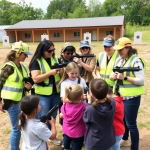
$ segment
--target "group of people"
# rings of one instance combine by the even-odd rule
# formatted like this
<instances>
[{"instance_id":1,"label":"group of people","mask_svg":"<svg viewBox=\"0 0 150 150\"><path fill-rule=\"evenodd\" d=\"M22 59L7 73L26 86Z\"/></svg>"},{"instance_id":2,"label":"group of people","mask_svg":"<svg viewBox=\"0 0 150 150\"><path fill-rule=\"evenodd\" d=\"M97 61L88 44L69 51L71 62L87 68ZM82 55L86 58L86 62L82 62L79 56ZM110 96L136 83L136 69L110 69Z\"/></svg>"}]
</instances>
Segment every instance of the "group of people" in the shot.
<instances>
[{"instance_id":1,"label":"group of people","mask_svg":"<svg viewBox=\"0 0 150 150\"><path fill-rule=\"evenodd\" d=\"M136 122L138 111L140 105L141 95L144 90L144 84L145 80L144 73L146 65L143 59L137 56L137 50L132 47L132 43L130 39L123 37L119 39L115 42L113 36L109 35L103 40L104 52L100 53L96 61L96 57L73 58L72 55L76 53L76 49L71 43L67 42L63 45L60 54L60 58L56 57L54 44L51 41L47 40L40 42L29 64L29 71L34 83L35 95L27 96L27 92L33 87L30 82L23 82L23 78L28 77L27 68L20 62L24 62L28 55L32 55L27 44L20 42L15 42L12 46L10 53L6 56L5 64L1 67L0 78L0 110L3 112L8 111L12 127L10 138L10 150L19 150L20 135L23 139L22 149L25 150L30 149L47 150L47 140L54 143L56 145L61 145L62 149L69 150L71 146L70 144L73 140L72 150L81 150L83 143L88 150L120 150L120 146L129 146L129 132L130 130L131 142L131 150L139 150L139 134ZM55 104L59 106L59 113L60 119L59 121L62 126L63 136L63 142L56 138L56 133L55 120L57 115L57 111L53 112L51 119L46 122L48 129L43 122L38 121L42 116L47 114L49 110L53 108ZM79 53L83 55L93 54L92 49L88 41L80 41ZM137 67L141 70L137 71L113 72L113 68L117 66L122 68L127 67ZM64 68L51 69L51 65L57 64L68 63L68 65ZM93 74L95 74L95 80ZM83 90L89 88L89 90Z\"/></svg>"}]
</instances>

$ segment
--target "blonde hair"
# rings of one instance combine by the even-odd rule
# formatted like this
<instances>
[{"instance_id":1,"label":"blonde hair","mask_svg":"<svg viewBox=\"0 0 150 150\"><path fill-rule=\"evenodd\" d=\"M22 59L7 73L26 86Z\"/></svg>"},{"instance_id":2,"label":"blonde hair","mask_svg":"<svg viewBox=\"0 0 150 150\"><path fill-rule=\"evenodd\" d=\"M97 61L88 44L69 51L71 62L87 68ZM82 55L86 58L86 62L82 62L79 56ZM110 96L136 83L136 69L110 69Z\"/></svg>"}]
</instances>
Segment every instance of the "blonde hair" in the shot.
<instances>
[{"instance_id":1,"label":"blonde hair","mask_svg":"<svg viewBox=\"0 0 150 150\"><path fill-rule=\"evenodd\" d=\"M113 35L109 35L104 38L110 38L115 42Z\"/></svg>"},{"instance_id":2,"label":"blonde hair","mask_svg":"<svg viewBox=\"0 0 150 150\"><path fill-rule=\"evenodd\" d=\"M79 98L83 95L83 89L82 85L78 84L72 84L74 85L67 86L65 89L65 96L63 98L64 102L67 98L67 102L71 104L76 104L80 103L79 99L80 100Z\"/></svg>"},{"instance_id":3,"label":"blonde hair","mask_svg":"<svg viewBox=\"0 0 150 150\"><path fill-rule=\"evenodd\" d=\"M59 90L60 88L60 86L62 82L68 78L68 74L65 72L70 72L71 70L76 69L78 70L78 78L81 78L79 73L79 69L76 63L72 62L70 62L66 67L64 70L64 71L63 75L58 85Z\"/></svg>"},{"instance_id":4,"label":"blonde hair","mask_svg":"<svg viewBox=\"0 0 150 150\"><path fill-rule=\"evenodd\" d=\"M4 63L11 61L14 61L16 57L16 51L11 50L7 55L5 59Z\"/></svg>"},{"instance_id":5,"label":"blonde hair","mask_svg":"<svg viewBox=\"0 0 150 150\"><path fill-rule=\"evenodd\" d=\"M92 49L93 48L89 47L89 53L87 54L93 54ZM81 52L81 48L79 47L78 51L81 55L82 53Z\"/></svg>"}]
</instances>

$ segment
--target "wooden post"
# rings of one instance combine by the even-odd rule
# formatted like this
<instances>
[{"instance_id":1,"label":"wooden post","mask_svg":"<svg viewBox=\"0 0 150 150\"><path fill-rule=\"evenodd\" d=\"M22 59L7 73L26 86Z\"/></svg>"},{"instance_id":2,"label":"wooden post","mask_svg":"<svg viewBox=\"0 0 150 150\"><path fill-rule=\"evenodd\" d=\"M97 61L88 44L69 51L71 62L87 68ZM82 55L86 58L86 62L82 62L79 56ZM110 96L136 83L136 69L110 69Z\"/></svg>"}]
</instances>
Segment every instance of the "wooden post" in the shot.
<instances>
[{"instance_id":1,"label":"wooden post","mask_svg":"<svg viewBox=\"0 0 150 150\"><path fill-rule=\"evenodd\" d=\"M122 27L120 27L120 39L122 36Z\"/></svg>"},{"instance_id":2,"label":"wooden post","mask_svg":"<svg viewBox=\"0 0 150 150\"><path fill-rule=\"evenodd\" d=\"M84 40L83 39L82 34L82 28L80 28L80 41Z\"/></svg>"},{"instance_id":3,"label":"wooden post","mask_svg":"<svg viewBox=\"0 0 150 150\"><path fill-rule=\"evenodd\" d=\"M65 44L65 29L63 29L63 30L64 42Z\"/></svg>"},{"instance_id":4,"label":"wooden post","mask_svg":"<svg viewBox=\"0 0 150 150\"><path fill-rule=\"evenodd\" d=\"M99 28L97 28L97 43L99 40Z\"/></svg>"},{"instance_id":5,"label":"wooden post","mask_svg":"<svg viewBox=\"0 0 150 150\"><path fill-rule=\"evenodd\" d=\"M114 40L116 40L116 27L114 27Z\"/></svg>"},{"instance_id":6,"label":"wooden post","mask_svg":"<svg viewBox=\"0 0 150 150\"><path fill-rule=\"evenodd\" d=\"M7 30L7 36L9 36L9 32L11 31Z\"/></svg>"},{"instance_id":7,"label":"wooden post","mask_svg":"<svg viewBox=\"0 0 150 150\"><path fill-rule=\"evenodd\" d=\"M47 32L48 38L49 36L49 30L47 30ZM51 38L49 38L49 39L50 39Z\"/></svg>"},{"instance_id":8,"label":"wooden post","mask_svg":"<svg viewBox=\"0 0 150 150\"><path fill-rule=\"evenodd\" d=\"M32 30L32 31L33 43L35 42L34 37L34 30Z\"/></svg>"},{"instance_id":9,"label":"wooden post","mask_svg":"<svg viewBox=\"0 0 150 150\"><path fill-rule=\"evenodd\" d=\"M18 42L17 30L15 30L16 42Z\"/></svg>"}]
</instances>

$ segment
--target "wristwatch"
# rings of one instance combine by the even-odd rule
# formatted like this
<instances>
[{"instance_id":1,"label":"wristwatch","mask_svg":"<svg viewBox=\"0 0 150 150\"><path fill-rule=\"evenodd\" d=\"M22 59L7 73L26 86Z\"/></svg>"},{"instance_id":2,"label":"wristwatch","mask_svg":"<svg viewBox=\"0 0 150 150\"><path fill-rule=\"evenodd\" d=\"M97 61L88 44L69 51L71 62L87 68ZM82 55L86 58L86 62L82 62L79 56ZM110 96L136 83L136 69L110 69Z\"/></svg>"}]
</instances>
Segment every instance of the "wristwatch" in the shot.
<instances>
[{"instance_id":1,"label":"wristwatch","mask_svg":"<svg viewBox=\"0 0 150 150\"><path fill-rule=\"evenodd\" d=\"M127 76L126 77L125 75L124 80L127 80Z\"/></svg>"}]
</instances>

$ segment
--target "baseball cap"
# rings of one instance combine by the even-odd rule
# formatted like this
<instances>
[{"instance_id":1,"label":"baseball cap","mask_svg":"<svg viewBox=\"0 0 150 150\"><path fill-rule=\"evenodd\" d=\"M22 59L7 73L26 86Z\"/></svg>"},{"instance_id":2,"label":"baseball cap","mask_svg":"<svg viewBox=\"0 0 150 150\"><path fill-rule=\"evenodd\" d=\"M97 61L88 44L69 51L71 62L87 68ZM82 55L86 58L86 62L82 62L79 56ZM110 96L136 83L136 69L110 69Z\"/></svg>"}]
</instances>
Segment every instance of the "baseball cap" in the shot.
<instances>
[{"instance_id":1,"label":"baseball cap","mask_svg":"<svg viewBox=\"0 0 150 150\"><path fill-rule=\"evenodd\" d=\"M103 41L103 46L107 46L110 47L111 46L115 43L113 39L111 38L104 38Z\"/></svg>"},{"instance_id":2,"label":"baseball cap","mask_svg":"<svg viewBox=\"0 0 150 150\"><path fill-rule=\"evenodd\" d=\"M125 47L132 46L132 42L129 38L123 37L121 38L119 38L116 43L117 44L113 47L114 49L115 50L120 50Z\"/></svg>"},{"instance_id":3,"label":"baseball cap","mask_svg":"<svg viewBox=\"0 0 150 150\"><path fill-rule=\"evenodd\" d=\"M17 51L16 57L19 57L20 53L22 52L28 55L33 55L30 51L29 53L29 48L27 44L22 42L23 41L18 41L20 42L16 42L12 44L11 49L12 50Z\"/></svg>"},{"instance_id":4,"label":"baseball cap","mask_svg":"<svg viewBox=\"0 0 150 150\"><path fill-rule=\"evenodd\" d=\"M90 47L90 46L88 41L81 41L80 44L80 48L85 47Z\"/></svg>"}]
</instances>

